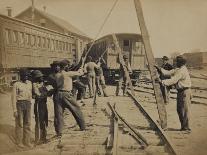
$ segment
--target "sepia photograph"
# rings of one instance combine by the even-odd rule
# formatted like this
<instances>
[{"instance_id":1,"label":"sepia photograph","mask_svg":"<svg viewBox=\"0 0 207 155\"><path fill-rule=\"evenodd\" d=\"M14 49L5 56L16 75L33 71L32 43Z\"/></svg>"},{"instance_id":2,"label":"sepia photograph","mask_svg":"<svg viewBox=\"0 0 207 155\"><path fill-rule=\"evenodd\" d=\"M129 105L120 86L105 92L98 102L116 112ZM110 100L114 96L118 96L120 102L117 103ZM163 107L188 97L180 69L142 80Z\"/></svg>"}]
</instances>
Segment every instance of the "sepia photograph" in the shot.
<instances>
[{"instance_id":1,"label":"sepia photograph","mask_svg":"<svg viewBox=\"0 0 207 155\"><path fill-rule=\"evenodd\" d=\"M202 0L0 0L0 155L207 155L207 150L207 19L207 0Z\"/></svg>"}]
</instances>

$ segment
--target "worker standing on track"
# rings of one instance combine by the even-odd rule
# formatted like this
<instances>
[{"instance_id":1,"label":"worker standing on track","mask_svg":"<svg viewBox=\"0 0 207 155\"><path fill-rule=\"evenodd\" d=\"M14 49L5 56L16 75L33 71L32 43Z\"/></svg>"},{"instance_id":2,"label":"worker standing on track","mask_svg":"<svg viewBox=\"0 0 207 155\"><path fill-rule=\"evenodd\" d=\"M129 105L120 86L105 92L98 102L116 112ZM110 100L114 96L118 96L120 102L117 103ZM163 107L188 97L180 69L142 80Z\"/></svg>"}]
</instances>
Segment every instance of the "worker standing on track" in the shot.
<instances>
[{"instance_id":1,"label":"worker standing on track","mask_svg":"<svg viewBox=\"0 0 207 155\"><path fill-rule=\"evenodd\" d=\"M164 101L167 105L169 102L169 98L170 88L171 90L172 86L165 86L161 85L161 90L164 100ZM173 69L173 67L169 62L169 58L167 56L163 56L162 60L163 62L162 66L160 67L162 68L169 71ZM160 74L160 79L163 80L168 79L171 77L169 76L165 76L167 75Z\"/></svg>"},{"instance_id":2,"label":"worker standing on track","mask_svg":"<svg viewBox=\"0 0 207 155\"><path fill-rule=\"evenodd\" d=\"M84 67L84 72L87 73L88 85L89 89L89 93L91 98L94 97L95 89L96 89L95 84L96 77L95 73L95 69L99 68L99 66L94 62L92 62L92 57L90 56L88 56L88 60Z\"/></svg>"},{"instance_id":3,"label":"worker standing on track","mask_svg":"<svg viewBox=\"0 0 207 155\"><path fill-rule=\"evenodd\" d=\"M185 59L181 56L177 56L176 59L176 64L177 68L169 71L165 70L162 68L155 67L165 75L168 75L172 77L169 79L161 80L160 82L165 86L170 86L175 84L176 85L177 93L177 111L181 125L181 131L191 131L189 121L190 118L189 118L191 99L191 81L190 77L189 72L186 66L186 59Z\"/></svg>"},{"instance_id":4,"label":"worker standing on track","mask_svg":"<svg viewBox=\"0 0 207 155\"><path fill-rule=\"evenodd\" d=\"M59 139L60 137L61 139L63 127L63 110L66 108L70 111L74 117L80 128L80 130L85 130L85 123L83 115L80 109L80 108L76 102L72 93L72 77L75 76L80 76L83 74L83 70L81 69L78 71L69 71L67 72L65 71L67 66L68 66L67 62L63 61L57 63L53 66L53 70L56 72L51 75L50 74L49 81L50 79L52 85L54 88L54 92L53 96L54 106L55 118L54 122L56 133Z\"/></svg>"},{"instance_id":5,"label":"worker standing on track","mask_svg":"<svg viewBox=\"0 0 207 155\"><path fill-rule=\"evenodd\" d=\"M122 88L122 83L123 85L123 93L124 97L126 95L128 82L126 77L125 76L124 70L122 65L120 63L120 72L119 79L116 89L116 96L120 95L119 94L120 89ZM123 58L127 69L130 75L131 73L132 75L132 70L130 64L128 60L128 58L129 60L128 55L123 55Z\"/></svg>"},{"instance_id":6,"label":"worker standing on track","mask_svg":"<svg viewBox=\"0 0 207 155\"><path fill-rule=\"evenodd\" d=\"M40 144L48 142L47 141L46 139L47 133L46 129L48 125L48 117L47 100L47 94L48 92L46 87L43 81L43 75L40 70L36 70L32 72L33 74L33 80L34 78L33 87L33 96L35 99L34 109L35 119L35 140L36 144Z\"/></svg>"},{"instance_id":7,"label":"worker standing on track","mask_svg":"<svg viewBox=\"0 0 207 155\"><path fill-rule=\"evenodd\" d=\"M24 145L30 148L32 147L30 140L31 134L31 110L32 90L32 83L28 80L29 72L29 71L25 69L21 69L19 73L20 73L20 81L15 82L12 91L12 105L14 113L15 121L15 122L16 142L19 147L23 148L25 146Z\"/></svg>"},{"instance_id":8,"label":"worker standing on track","mask_svg":"<svg viewBox=\"0 0 207 155\"><path fill-rule=\"evenodd\" d=\"M106 91L106 89L105 78L104 78L102 66L103 66L103 62L101 62L101 58L100 58L97 64L97 65L100 67L95 69L96 77L96 85L97 93L100 94L101 94L101 89L103 92L104 97L108 97L108 95Z\"/></svg>"}]
</instances>

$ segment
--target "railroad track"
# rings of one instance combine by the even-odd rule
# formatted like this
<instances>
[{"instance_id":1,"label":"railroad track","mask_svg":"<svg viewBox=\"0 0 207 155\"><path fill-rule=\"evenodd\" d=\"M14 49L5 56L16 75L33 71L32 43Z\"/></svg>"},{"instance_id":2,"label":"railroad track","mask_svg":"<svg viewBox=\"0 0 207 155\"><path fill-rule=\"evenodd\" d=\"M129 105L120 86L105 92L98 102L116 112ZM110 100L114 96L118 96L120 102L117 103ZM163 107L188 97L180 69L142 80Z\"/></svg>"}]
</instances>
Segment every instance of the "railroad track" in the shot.
<instances>
[{"instance_id":1,"label":"railroad track","mask_svg":"<svg viewBox=\"0 0 207 155\"><path fill-rule=\"evenodd\" d=\"M175 147L169 138L166 134L160 127L160 126L146 111L133 95L129 93L129 97L127 100L125 97L125 105L132 104L128 106L135 109L129 114L123 113L127 119L121 116L122 114L123 105L119 103L114 104L108 103L109 109L111 110L112 122L113 130L109 137L107 147L111 149L111 154L115 155L124 154L122 155L129 154L127 155L136 154L163 154L179 154L175 151ZM135 124L134 118L137 118L138 122L137 120ZM134 110L138 111L136 114Z\"/></svg>"},{"instance_id":2,"label":"railroad track","mask_svg":"<svg viewBox=\"0 0 207 155\"><path fill-rule=\"evenodd\" d=\"M129 97L125 97L119 96L120 97L98 98L97 104L98 103L97 107L92 106L92 101L88 99L89 103L84 107L81 108L86 118L87 130L83 132L71 129L65 130L62 139L60 147L55 149L55 153L59 155L67 154L80 155L100 155L104 154L109 155L146 155L153 154L151 155L164 154L164 155L171 154L177 154L174 148L175 148L165 133L160 127L158 123L150 116L136 99L136 98L129 93ZM57 140L54 145L58 144Z\"/></svg>"}]
</instances>

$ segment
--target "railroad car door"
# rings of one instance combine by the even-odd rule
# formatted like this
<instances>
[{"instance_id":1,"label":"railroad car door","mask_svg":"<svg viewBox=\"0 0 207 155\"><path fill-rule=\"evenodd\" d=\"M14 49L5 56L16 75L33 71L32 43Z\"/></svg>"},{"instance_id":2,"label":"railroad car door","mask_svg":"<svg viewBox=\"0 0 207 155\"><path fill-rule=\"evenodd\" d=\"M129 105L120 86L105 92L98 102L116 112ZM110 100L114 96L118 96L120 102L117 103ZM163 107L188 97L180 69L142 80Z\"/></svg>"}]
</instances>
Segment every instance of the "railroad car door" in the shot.
<instances>
[{"instance_id":1,"label":"railroad car door","mask_svg":"<svg viewBox=\"0 0 207 155\"><path fill-rule=\"evenodd\" d=\"M136 41L132 43L132 53L131 62L131 66L133 70L144 70L145 68L145 55L143 43L139 41Z\"/></svg>"}]
</instances>

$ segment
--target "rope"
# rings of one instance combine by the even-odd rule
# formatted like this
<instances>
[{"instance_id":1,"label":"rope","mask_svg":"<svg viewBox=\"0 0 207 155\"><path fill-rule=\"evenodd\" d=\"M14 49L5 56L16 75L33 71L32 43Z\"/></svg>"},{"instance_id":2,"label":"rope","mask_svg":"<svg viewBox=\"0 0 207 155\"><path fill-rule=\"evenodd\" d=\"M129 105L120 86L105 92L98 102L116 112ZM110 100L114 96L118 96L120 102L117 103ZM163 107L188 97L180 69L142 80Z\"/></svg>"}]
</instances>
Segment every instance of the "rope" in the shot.
<instances>
[{"instance_id":1,"label":"rope","mask_svg":"<svg viewBox=\"0 0 207 155\"><path fill-rule=\"evenodd\" d=\"M104 26L112 12L116 5L118 1L119 0L115 0L115 1L112 6L110 10L109 11L109 12L103 22L101 26L94 39L92 43L86 53L84 59L83 57L82 66L83 67L85 60L89 52L95 43L96 40L103 29Z\"/></svg>"}]
</instances>

